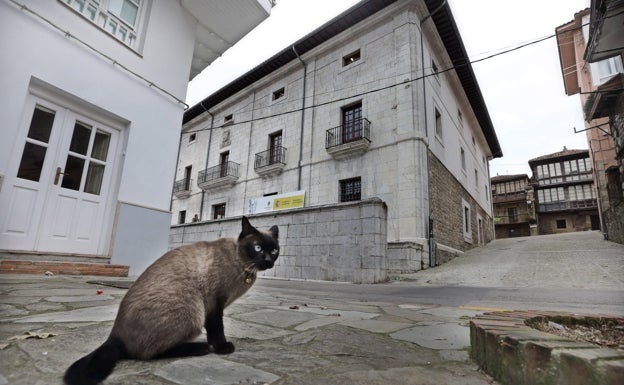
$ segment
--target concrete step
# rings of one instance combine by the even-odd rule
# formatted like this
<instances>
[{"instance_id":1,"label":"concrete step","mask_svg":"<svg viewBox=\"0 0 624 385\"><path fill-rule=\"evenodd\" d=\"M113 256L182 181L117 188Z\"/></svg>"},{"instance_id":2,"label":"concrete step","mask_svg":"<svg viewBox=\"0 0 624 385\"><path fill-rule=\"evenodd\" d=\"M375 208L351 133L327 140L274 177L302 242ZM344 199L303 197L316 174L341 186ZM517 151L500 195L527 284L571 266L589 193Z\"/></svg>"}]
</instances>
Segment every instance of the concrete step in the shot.
<instances>
[{"instance_id":1,"label":"concrete step","mask_svg":"<svg viewBox=\"0 0 624 385\"><path fill-rule=\"evenodd\" d=\"M40 261L70 262L75 263L95 263L106 264L110 263L110 257L102 255L71 254L63 253L52 253L34 252L24 251L4 250L0 250L0 260L17 260Z\"/></svg>"}]
</instances>

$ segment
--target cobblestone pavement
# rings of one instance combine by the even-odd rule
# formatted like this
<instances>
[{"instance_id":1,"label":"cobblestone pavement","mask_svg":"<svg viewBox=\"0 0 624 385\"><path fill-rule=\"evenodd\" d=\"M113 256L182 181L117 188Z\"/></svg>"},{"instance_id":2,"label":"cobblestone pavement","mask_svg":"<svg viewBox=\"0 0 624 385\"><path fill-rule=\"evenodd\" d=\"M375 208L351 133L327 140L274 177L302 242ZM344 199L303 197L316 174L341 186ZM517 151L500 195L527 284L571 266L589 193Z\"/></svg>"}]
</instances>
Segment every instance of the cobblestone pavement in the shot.
<instances>
[{"instance_id":1,"label":"cobblestone pavement","mask_svg":"<svg viewBox=\"0 0 624 385\"><path fill-rule=\"evenodd\" d=\"M542 288L554 295L578 289L582 292L620 293L624 288L624 246L603 240L599 232L588 232L549 236L498 240L483 248L471 251L439 267L404 276L389 285L347 285L350 295L341 295L340 285L293 283L281 285L262 280L226 311L226 334L236 346L236 352L226 356L211 355L200 357L151 361L122 361L106 381L107 385L140 384L248 384L362 384L458 384L471 385L496 383L468 359L469 337L468 322L470 318L491 309L429 304L415 294L417 287L428 292L436 286L466 291L472 286L509 288L515 290ZM126 290L87 282L94 277L0 275L0 384L60 384L62 373L75 360L90 352L105 340L111 328L120 301ZM387 292L401 295L367 296L366 290L381 286ZM354 296L360 289L364 295Z\"/></svg>"},{"instance_id":2,"label":"cobblestone pavement","mask_svg":"<svg viewBox=\"0 0 624 385\"><path fill-rule=\"evenodd\" d=\"M603 240L602 233L595 231L560 234L495 240L483 248L473 249L443 265L401 277L410 280L412 284L526 288L524 287L581 289L624 289L624 245Z\"/></svg>"},{"instance_id":3,"label":"cobblestone pavement","mask_svg":"<svg viewBox=\"0 0 624 385\"><path fill-rule=\"evenodd\" d=\"M226 356L211 355L200 357L151 361L122 361L105 383L109 385L136 384L188 385L197 384L323 384L450 384L482 385L495 383L468 359L469 338L468 319L480 312L474 310L407 303L362 302L344 299L291 295L273 290L267 294L259 284L226 310L226 334L236 346L236 352ZM0 280L0 384L61 384L62 373L73 361L90 352L105 340L110 330L121 298L126 290L88 283L94 277L38 276L17 276L1 275Z\"/></svg>"}]
</instances>

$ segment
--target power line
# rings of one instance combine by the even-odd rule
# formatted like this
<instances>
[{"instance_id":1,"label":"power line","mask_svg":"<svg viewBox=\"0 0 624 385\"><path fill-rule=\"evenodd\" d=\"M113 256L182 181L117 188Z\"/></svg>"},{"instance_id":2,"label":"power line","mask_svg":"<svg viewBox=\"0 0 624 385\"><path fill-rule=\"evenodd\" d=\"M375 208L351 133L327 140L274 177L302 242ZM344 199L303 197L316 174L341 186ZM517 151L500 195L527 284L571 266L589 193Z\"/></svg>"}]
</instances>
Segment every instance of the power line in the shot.
<instances>
[{"instance_id":1,"label":"power line","mask_svg":"<svg viewBox=\"0 0 624 385\"><path fill-rule=\"evenodd\" d=\"M557 36L557 33L535 39L478 59L470 60L465 63L457 65L425 75L425 70L431 70L431 67L426 67L422 69L423 75L412 79L407 79L398 83L394 83L390 85L376 88L371 90L316 104L287 111L250 119L238 122L226 124L228 127L246 124L290 114L301 112L308 109L316 108L347 100L382 91L403 85L409 84L432 76L436 76L450 71L487 60L537 44ZM210 130L214 128L221 128L225 125L220 125L215 127L210 127L186 131L183 133L193 133ZM576 27L566 30L561 33L568 33L583 28L591 23L588 22ZM616 14L604 17L602 20L618 16L624 12L623 11ZM259 111L255 109L250 112Z\"/></svg>"}]
</instances>

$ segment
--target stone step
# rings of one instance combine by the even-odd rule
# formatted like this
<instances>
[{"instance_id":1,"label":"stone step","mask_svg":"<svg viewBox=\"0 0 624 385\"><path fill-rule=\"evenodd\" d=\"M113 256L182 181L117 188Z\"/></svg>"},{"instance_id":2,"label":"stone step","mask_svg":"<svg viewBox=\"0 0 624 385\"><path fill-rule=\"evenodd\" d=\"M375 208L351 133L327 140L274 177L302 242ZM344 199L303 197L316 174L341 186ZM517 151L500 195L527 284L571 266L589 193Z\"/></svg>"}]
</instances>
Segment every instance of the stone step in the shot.
<instances>
[{"instance_id":1,"label":"stone step","mask_svg":"<svg viewBox=\"0 0 624 385\"><path fill-rule=\"evenodd\" d=\"M87 275L117 277L128 277L129 266L104 263L74 262L62 261L49 261L27 260L22 259L18 260L0 259L0 274L31 274L42 275L47 273L51 273L55 275Z\"/></svg>"},{"instance_id":2,"label":"stone step","mask_svg":"<svg viewBox=\"0 0 624 385\"><path fill-rule=\"evenodd\" d=\"M106 264L110 263L110 257L102 255L69 254L65 253L45 253L24 251L0 250L0 260L9 260L42 261L69 262L74 263L95 263Z\"/></svg>"}]
</instances>

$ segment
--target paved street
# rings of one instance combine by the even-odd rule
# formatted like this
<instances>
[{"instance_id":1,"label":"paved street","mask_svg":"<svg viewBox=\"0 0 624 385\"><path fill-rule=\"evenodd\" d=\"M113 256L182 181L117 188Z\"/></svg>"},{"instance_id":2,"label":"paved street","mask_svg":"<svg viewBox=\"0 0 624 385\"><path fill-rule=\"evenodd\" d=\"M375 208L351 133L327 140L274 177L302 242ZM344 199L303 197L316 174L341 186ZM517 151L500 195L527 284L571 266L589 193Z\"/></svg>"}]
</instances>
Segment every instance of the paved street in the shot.
<instances>
[{"instance_id":1,"label":"paved street","mask_svg":"<svg viewBox=\"0 0 624 385\"><path fill-rule=\"evenodd\" d=\"M492 308L540 308L548 310L588 311L624 315L624 246L604 241L598 232L554 236L498 240L483 249L470 252L440 267L401 277L386 284L370 285L260 280L252 290L226 311L226 333L236 345L236 352L227 356L209 356L146 362L128 361L121 362L105 384L399 384L494 384L468 359L469 335L467 325L468 318ZM101 278L86 277L1 275L0 283L0 384L61 384L61 375L70 363L96 348L108 335L124 289L87 282Z\"/></svg>"}]
</instances>

